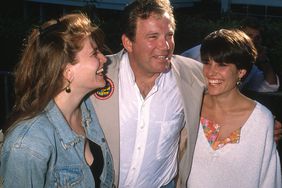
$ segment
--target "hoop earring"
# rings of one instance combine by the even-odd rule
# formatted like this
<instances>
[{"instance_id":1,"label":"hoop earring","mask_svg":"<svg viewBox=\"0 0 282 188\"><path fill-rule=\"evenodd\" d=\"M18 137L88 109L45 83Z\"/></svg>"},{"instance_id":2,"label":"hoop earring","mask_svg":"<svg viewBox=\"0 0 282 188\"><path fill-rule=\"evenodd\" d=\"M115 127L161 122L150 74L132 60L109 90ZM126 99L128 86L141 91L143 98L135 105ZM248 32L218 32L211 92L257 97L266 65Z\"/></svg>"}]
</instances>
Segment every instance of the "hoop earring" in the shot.
<instances>
[{"instance_id":1,"label":"hoop earring","mask_svg":"<svg viewBox=\"0 0 282 188\"><path fill-rule=\"evenodd\" d=\"M67 79L68 83L68 84L65 88L66 93L71 93L70 83L72 83L68 80Z\"/></svg>"}]
</instances>

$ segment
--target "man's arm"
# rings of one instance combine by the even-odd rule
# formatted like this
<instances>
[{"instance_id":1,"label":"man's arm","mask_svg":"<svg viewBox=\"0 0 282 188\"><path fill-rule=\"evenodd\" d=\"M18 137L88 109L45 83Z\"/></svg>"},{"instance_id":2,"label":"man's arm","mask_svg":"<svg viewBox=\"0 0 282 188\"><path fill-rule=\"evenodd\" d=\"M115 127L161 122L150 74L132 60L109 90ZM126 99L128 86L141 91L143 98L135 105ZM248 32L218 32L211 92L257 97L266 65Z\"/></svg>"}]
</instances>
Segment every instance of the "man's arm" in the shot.
<instances>
[{"instance_id":1,"label":"man's arm","mask_svg":"<svg viewBox=\"0 0 282 188\"><path fill-rule=\"evenodd\" d=\"M273 91L277 91L279 87L279 79L272 66L268 57L267 52L267 47L266 47L259 45L257 51L258 49L258 55L257 59L255 63L258 68L262 71L264 76L264 81L271 87L278 88ZM271 90L270 92L272 92ZM278 87L275 87L276 86Z\"/></svg>"}]
</instances>

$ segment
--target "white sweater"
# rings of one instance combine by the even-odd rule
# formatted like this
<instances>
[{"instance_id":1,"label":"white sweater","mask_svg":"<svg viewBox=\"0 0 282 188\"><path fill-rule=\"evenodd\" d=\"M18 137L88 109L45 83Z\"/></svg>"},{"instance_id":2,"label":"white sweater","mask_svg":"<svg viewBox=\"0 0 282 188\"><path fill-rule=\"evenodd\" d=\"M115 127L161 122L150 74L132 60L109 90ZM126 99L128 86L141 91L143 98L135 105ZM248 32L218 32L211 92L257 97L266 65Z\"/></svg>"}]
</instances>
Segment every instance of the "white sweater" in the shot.
<instances>
[{"instance_id":1,"label":"white sweater","mask_svg":"<svg viewBox=\"0 0 282 188\"><path fill-rule=\"evenodd\" d=\"M199 126L199 130L197 142L195 150L192 168L188 183L188 188L281 188L281 171L280 162L273 136L273 117L270 111L264 106L257 102L257 105L241 130L240 142L237 144L228 144L217 150L212 149L205 136L202 126Z\"/></svg>"}]
</instances>

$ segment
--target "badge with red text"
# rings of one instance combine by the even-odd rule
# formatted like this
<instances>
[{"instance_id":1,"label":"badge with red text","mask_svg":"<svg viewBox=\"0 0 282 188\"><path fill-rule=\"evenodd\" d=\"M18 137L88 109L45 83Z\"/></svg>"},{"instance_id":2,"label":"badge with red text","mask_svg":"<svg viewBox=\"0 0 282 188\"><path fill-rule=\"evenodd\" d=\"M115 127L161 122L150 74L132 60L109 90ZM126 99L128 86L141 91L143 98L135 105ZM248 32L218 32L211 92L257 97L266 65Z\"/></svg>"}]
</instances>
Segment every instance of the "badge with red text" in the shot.
<instances>
[{"instance_id":1,"label":"badge with red text","mask_svg":"<svg viewBox=\"0 0 282 188\"><path fill-rule=\"evenodd\" d=\"M105 87L102 88L97 90L94 94L94 95L97 99L104 100L105 100L111 97L114 91L114 86L113 82L110 78L106 77L105 79L106 83Z\"/></svg>"}]
</instances>

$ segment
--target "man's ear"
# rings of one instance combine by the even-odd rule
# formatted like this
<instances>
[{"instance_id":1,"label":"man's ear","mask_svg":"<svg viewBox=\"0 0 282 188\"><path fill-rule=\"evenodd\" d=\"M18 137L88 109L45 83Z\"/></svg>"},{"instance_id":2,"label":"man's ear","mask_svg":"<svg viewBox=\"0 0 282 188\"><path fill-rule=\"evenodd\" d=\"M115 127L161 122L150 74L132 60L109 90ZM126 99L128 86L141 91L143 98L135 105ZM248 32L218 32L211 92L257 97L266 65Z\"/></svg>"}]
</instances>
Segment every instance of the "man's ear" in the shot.
<instances>
[{"instance_id":1,"label":"man's ear","mask_svg":"<svg viewBox=\"0 0 282 188\"><path fill-rule=\"evenodd\" d=\"M66 66L63 74L65 79L69 81L70 83L73 79L74 75L73 69L73 65L69 63L66 65Z\"/></svg>"},{"instance_id":2,"label":"man's ear","mask_svg":"<svg viewBox=\"0 0 282 188\"><path fill-rule=\"evenodd\" d=\"M124 33L122 36L122 42L123 46L126 50L128 52L132 52L132 42Z\"/></svg>"}]
</instances>

